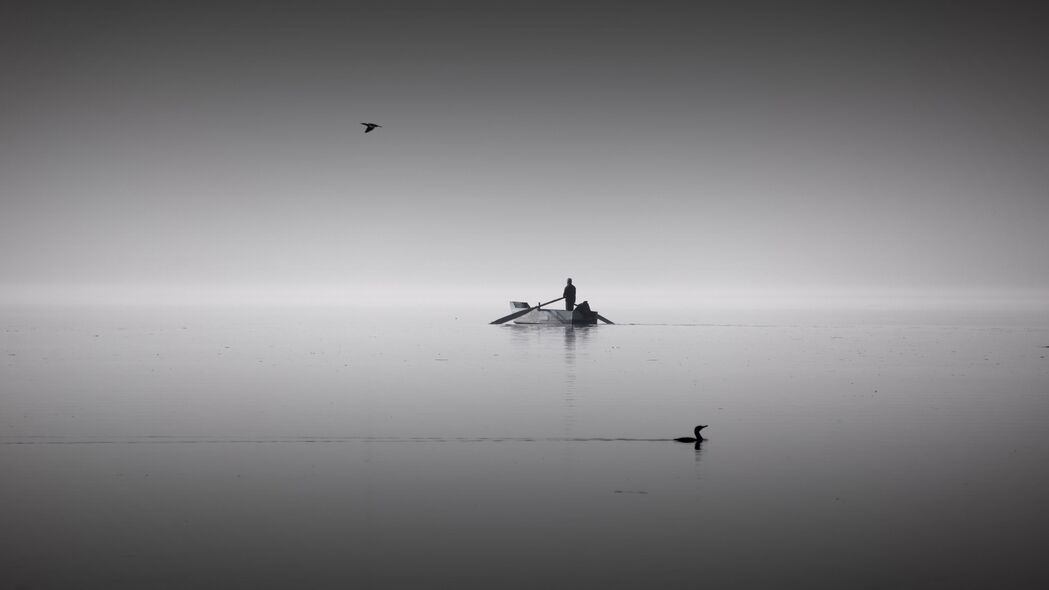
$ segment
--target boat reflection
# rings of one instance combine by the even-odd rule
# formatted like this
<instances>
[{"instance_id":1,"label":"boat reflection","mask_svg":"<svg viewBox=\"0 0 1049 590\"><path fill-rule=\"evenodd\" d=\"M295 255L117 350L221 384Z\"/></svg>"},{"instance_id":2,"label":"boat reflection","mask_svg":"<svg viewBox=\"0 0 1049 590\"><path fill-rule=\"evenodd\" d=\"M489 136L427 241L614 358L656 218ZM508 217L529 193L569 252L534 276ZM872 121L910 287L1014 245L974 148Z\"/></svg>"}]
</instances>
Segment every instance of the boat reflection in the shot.
<instances>
[{"instance_id":1,"label":"boat reflection","mask_svg":"<svg viewBox=\"0 0 1049 590\"><path fill-rule=\"evenodd\" d=\"M506 326L510 334L515 354L525 359L535 359L538 364L548 368L548 376L553 376L557 374L555 367L562 367L562 399L564 411L564 436L575 437L575 420L579 375L577 371L577 361L586 357L595 326L513 324Z\"/></svg>"}]
</instances>

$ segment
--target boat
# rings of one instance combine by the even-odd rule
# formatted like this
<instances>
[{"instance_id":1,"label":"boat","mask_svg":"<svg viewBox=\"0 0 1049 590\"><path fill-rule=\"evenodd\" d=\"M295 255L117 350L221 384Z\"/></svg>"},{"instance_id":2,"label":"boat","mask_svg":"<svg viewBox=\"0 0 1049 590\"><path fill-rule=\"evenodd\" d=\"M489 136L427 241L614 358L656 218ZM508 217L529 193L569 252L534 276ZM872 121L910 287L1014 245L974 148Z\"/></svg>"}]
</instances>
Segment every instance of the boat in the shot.
<instances>
[{"instance_id":1,"label":"boat","mask_svg":"<svg viewBox=\"0 0 1049 590\"><path fill-rule=\"evenodd\" d=\"M520 324L547 325L596 325L600 317L598 313L590 309L589 303L585 301L576 306L572 311L561 309L546 309L539 306L534 308L526 302L510 301L511 311L518 312L528 310L527 313L513 319L513 323Z\"/></svg>"},{"instance_id":2,"label":"boat","mask_svg":"<svg viewBox=\"0 0 1049 590\"><path fill-rule=\"evenodd\" d=\"M512 320L518 324L551 325L596 325L598 320L608 324L614 323L591 309L587 301L572 306L573 310L562 310L542 309L543 307L565 299L564 295L562 297L531 307L527 302L511 301L510 305L513 312L489 323L495 325L502 324Z\"/></svg>"}]
</instances>

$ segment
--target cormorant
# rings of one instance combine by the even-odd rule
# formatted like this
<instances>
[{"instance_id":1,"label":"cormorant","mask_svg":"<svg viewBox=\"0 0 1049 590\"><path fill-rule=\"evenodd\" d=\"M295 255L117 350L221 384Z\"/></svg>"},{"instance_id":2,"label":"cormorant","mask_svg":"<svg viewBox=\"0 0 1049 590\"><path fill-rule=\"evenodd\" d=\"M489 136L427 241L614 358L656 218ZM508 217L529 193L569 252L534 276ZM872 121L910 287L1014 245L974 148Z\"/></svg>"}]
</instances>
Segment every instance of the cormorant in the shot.
<instances>
[{"instance_id":1,"label":"cormorant","mask_svg":"<svg viewBox=\"0 0 1049 590\"><path fill-rule=\"evenodd\" d=\"M376 128L378 127L382 127L383 126L377 124L371 123L360 123L366 127L366 128L364 132L368 133L372 131Z\"/></svg>"},{"instance_id":2,"label":"cormorant","mask_svg":"<svg viewBox=\"0 0 1049 590\"><path fill-rule=\"evenodd\" d=\"M682 437L676 438L673 440L677 442L688 443L697 443L706 440L701 437L700 431L709 425L697 425L694 430L695 437Z\"/></svg>"}]
</instances>

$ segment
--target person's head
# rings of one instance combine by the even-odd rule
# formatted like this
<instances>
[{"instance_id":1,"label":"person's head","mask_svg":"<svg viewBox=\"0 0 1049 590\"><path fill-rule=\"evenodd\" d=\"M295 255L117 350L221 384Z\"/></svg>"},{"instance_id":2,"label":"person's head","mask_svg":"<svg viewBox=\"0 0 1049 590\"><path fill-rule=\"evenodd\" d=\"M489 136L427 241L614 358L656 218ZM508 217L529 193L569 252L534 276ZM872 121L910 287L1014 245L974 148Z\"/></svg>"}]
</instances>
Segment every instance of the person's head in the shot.
<instances>
[{"instance_id":1,"label":"person's head","mask_svg":"<svg viewBox=\"0 0 1049 590\"><path fill-rule=\"evenodd\" d=\"M567 284L570 285L572 284L572 279L570 278L567 279Z\"/></svg>"}]
</instances>

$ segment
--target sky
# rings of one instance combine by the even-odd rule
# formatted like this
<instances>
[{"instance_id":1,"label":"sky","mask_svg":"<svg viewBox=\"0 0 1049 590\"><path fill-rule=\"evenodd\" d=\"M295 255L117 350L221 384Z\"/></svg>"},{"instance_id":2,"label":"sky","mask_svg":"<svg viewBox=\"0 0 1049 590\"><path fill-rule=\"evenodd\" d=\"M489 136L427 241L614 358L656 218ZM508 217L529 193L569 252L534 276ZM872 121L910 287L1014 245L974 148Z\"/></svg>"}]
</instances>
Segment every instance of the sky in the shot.
<instances>
[{"instance_id":1,"label":"sky","mask_svg":"<svg viewBox=\"0 0 1049 590\"><path fill-rule=\"evenodd\" d=\"M365 292L371 297L413 300L481 293L503 300L558 296L565 277L575 277L581 297L612 293L753 295L816 292L1047 292L1049 286L1049 40L1035 5L945 3L577 2L383 2L321 2L6 2L0 29L0 299L59 299L94 294L223 293L234 300L262 291L288 294ZM384 125L365 136L361 121Z\"/></svg>"}]
</instances>

